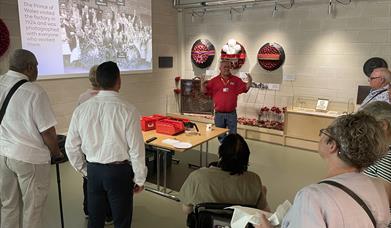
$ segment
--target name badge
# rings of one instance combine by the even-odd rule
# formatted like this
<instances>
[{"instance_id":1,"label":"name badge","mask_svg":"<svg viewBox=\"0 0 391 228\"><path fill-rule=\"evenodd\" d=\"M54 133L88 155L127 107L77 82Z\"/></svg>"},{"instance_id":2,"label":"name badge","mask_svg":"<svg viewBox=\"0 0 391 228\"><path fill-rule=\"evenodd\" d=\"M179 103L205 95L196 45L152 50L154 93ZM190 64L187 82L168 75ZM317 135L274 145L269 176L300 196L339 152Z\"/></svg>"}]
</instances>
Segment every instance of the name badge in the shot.
<instances>
[{"instance_id":1,"label":"name badge","mask_svg":"<svg viewBox=\"0 0 391 228\"><path fill-rule=\"evenodd\" d=\"M223 87L223 92L228 92L229 90L229 88L225 87L224 89Z\"/></svg>"}]
</instances>

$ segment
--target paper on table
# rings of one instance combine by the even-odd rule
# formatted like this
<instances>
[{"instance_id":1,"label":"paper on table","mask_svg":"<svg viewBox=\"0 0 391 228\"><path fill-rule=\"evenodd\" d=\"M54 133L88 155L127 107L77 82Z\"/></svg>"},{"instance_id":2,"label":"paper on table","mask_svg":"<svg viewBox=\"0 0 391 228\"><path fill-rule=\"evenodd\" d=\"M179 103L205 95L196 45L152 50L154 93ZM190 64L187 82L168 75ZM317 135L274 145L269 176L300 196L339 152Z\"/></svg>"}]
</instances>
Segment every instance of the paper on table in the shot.
<instances>
[{"instance_id":1,"label":"paper on table","mask_svg":"<svg viewBox=\"0 0 391 228\"><path fill-rule=\"evenodd\" d=\"M290 202L286 200L284 203L278 206L276 212L272 214L268 212L253 208L238 206L227 207L234 209L234 212L231 221L231 228L245 228L248 223L256 224L260 224L260 215L264 213L273 226L275 226L279 225L291 206Z\"/></svg>"},{"instance_id":2,"label":"paper on table","mask_svg":"<svg viewBox=\"0 0 391 228\"><path fill-rule=\"evenodd\" d=\"M164 142L162 143L168 144L172 146L175 144L180 142L180 141L173 139L165 139L161 141Z\"/></svg>"},{"instance_id":3,"label":"paper on table","mask_svg":"<svg viewBox=\"0 0 391 228\"><path fill-rule=\"evenodd\" d=\"M176 148L178 148L185 149L193 147L192 146L192 144L187 142L179 142L172 145Z\"/></svg>"}]
</instances>

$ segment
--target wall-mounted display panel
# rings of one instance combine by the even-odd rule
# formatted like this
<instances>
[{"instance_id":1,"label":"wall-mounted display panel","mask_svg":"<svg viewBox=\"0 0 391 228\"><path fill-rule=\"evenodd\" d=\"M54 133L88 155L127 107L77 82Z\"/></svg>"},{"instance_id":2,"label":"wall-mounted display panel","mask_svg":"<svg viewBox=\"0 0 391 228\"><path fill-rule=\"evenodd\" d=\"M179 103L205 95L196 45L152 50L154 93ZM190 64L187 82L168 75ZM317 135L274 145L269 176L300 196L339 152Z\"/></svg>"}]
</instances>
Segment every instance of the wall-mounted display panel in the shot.
<instances>
[{"instance_id":1,"label":"wall-mounted display panel","mask_svg":"<svg viewBox=\"0 0 391 228\"><path fill-rule=\"evenodd\" d=\"M38 0L34 1L26 0L18 0L22 47L31 51L36 55L39 63L39 79L81 76L86 76L91 66L110 60L116 62L122 72L150 72L152 68L152 39L151 0L117 0L113 1L103 0Z\"/></svg>"}]
</instances>

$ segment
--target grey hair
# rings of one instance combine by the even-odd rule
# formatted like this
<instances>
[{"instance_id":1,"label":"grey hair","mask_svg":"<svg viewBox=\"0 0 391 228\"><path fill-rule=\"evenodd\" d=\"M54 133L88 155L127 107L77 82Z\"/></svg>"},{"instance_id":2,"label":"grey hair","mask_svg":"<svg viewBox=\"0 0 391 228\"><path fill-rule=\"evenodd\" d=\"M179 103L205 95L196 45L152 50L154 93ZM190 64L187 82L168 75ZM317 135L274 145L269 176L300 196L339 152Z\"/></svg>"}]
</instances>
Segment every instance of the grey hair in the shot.
<instances>
[{"instance_id":1,"label":"grey hair","mask_svg":"<svg viewBox=\"0 0 391 228\"><path fill-rule=\"evenodd\" d=\"M16 49L11 55L9 59L9 69L17 72L21 73L28 69L28 67L32 64L37 64L37 60L34 54L30 51L23 49Z\"/></svg>"},{"instance_id":2,"label":"grey hair","mask_svg":"<svg viewBox=\"0 0 391 228\"><path fill-rule=\"evenodd\" d=\"M380 68L373 69L375 70L373 71L377 71L379 72L381 77L385 80L385 84L386 82L387 84L391 82L391 73L389 69L382 67Z\"/></svg>"},{"instance_id":3,"label":"grey hair","mask_svg":"<svg viewBox=\"0 0 391 228\"><path fill-rule=\"evenodd\" d=\"M338 154L339 158L347 164L360 169L365 168L373 164L387 153L387 145L384 131L383 131L379 122L373 117L363 112L357 112L359 113L346 115L339 117L327 128L331 136L335 138L339 147L339 152Z\"/></svg>"},{"instance_id":4,"label":"grey hair","mask_svg":"<svg viewBox=\"0 0 391 228\"><path fill-rule=\"evenodd\" d=\"M391 104L388 103L384 101L373 101L375 102L371 102L364 107L361 111L365 113L374 117L375 119L379 121L386 120L391 127Z\"/></svg>"},{"instance_id":5,"label":"grey hair","mask_svg":"<svg viewBox=\"0 0 391 228\"><path fill-rule=\"evenodd\" d=\"M99 87L99 86L96 80L96 72L99 65L95 65L91 67L89 73L89 80L92 86L95 87Z\"/></svg>"}]
</instances>

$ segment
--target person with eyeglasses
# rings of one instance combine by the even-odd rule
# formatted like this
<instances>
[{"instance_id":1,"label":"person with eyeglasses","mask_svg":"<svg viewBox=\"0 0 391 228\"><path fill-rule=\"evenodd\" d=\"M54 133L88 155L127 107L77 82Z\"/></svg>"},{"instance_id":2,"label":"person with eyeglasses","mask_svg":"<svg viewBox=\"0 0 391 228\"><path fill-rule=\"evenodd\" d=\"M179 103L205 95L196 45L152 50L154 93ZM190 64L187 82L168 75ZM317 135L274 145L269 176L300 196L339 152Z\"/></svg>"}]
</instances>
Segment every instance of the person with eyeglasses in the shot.
<instances>
[{"instance_id":1,"label":"person with eyeglasses","mask_svg":"<svg viewBox=\"0 0 391 228\"><path fill-rule=\"evenodd\" d=\"M391 72L386 68L375 68L368 79L371 90L367 97L364 100L361 105L359 110L363 109L365 106L371 102L376 101L384 101L390 103L390 99L388 89L389 91L391 79Z\"/></svg>"},{"instance_id":2,"label":"person with eyeglasses","mask_svg":"<svg viewBox=\"0 0 391 228\"><path fill-rule=\"evenodd\" d=\"M320 138L318 150L321 158L326 162L327 172L325 179L318 183L306 186L297 193L293 204L281 224L281 228L319 228L334 227L343 228L372 227L387 227L391 219L385 187L379 179L367 176L360 171L373 164L385 155L387 144L384 131L379 126L380 122L371 116L362 112L358 113L340 116L328 127L320 130ZM255 224L255 228L268 228L272 227L266 217L262 214L260 226ZM350 191L357 195L356 199L345 191ZM360 204L358 197L365 204ZM344 187L350 190L343 190Z\"/></svg>"}]
</instances>

